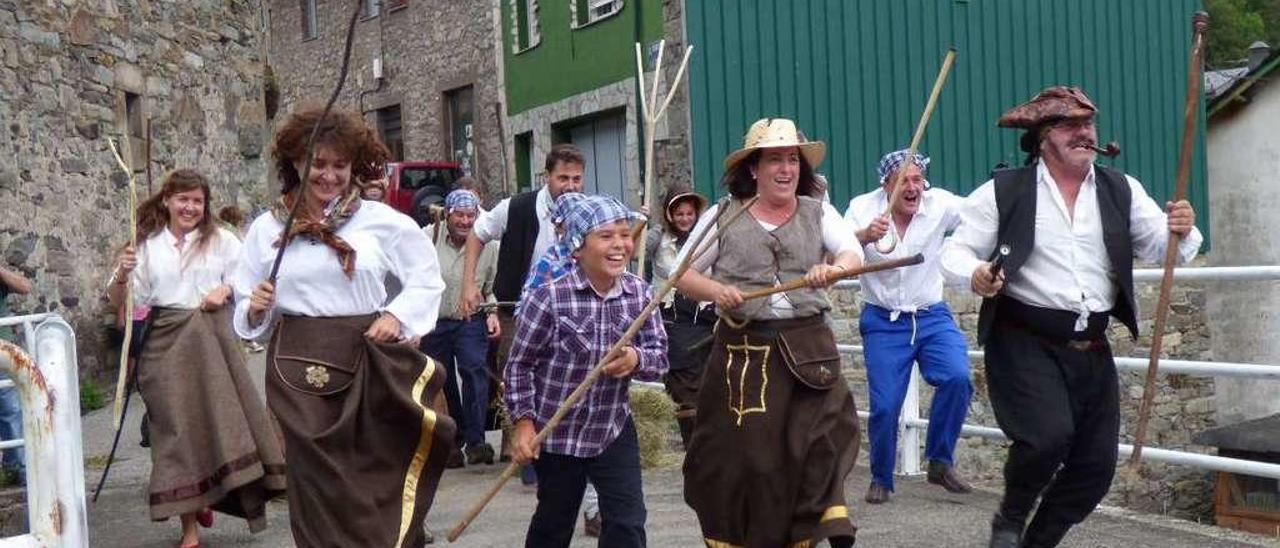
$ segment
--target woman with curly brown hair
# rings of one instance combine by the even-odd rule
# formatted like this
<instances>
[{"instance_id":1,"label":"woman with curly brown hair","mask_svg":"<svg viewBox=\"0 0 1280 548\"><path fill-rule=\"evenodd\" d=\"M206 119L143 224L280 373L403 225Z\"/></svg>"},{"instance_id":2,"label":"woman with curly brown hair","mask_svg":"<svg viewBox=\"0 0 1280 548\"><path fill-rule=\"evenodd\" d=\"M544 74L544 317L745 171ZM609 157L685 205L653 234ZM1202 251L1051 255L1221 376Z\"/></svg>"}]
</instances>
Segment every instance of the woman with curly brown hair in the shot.
<instances>
[{"instance_id":1,"label":"woman with curly brown hair","mask_svg":"<svg viewBox=\"0 0 1280 548\"><path fill-rule=\"evenodd\" d=\"M442 370L415 349L415 340L433 329L444 285L433 245L412 220L382 203L360 199L356 181L379 177L389 152L357 113L304 107L290 115L276 133L274 157L284 193L271 209L254 220L247 234L234 286L240 298L233 322L242 338L271 339L267 356L267 397L285 438L291 526L296 546L417 546L423 543L422 526L454 437L454 421L429 406L444 384ZM301 181L309 137L318 126L309 180ZM276 282L267 279L280 245L286 246ZM396 277L403 290L388 302L387 276ZM297 216L284 234L290 209L301 200Z\"/></svg>"},{"instance_id":2,"label":"woman with curly brown hair","mask_svg":"<svg viewBox=\"0 0 1280 548\"><path fill-rule=\"evenodd\" d=\"M130 245L121 252L107 295L117 305L123 301L125 285L131 285L137 304L151 307L137 365L137 382L149 414L152 469L149 491L151 519L159 521L180 515L183 531L180 547L199 546L196 522L207 527L213 522L210 508L246 519L253 533L265 528L265 502L285 489L283 453L271 428L266 410L252 383L229 318L230 280L240 253L240 242L230 231L217 227L211 211L210 188L205 177L193 169L179 169L167 175L161 189L138 207L137 233L144 238L136 250Z\"/></svg>"}]
</instances>

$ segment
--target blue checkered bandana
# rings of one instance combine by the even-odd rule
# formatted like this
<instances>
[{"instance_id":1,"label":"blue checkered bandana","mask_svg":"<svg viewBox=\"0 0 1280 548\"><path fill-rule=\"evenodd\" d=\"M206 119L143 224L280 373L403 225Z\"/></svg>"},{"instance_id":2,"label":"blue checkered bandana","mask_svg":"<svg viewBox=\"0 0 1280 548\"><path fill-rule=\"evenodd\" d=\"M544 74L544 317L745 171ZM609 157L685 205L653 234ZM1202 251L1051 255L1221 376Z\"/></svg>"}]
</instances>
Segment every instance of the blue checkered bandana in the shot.
<instances>
[{"instance_id":1,"label":"blue checkered bandana","mask_svg":"<svg viewBox=\"0 0 1280 548\"><path fill-rule=\"evenodd\" d=\"M879 179L881 184L885 184L888 176L893 173L905 164L908 159L909 149L901 149L887 154L882 157L877 168ZM911 155L911 161L921 170L922 174L927 176L927 171L930 160L927 156L917 153ZM930 187L927 178L924 186L926 189Z\"/></svg>"},{"instance_id":2,"label":"blue checkered bandana","mask_svg":"<svg viewBox=\"0 0 1280 548\"><path fill-rule=\"evenodd\" d=\"M477 195L471 191L466 189L458 189L449 193L445 198L444 205L447 212L451 212L461 209L466 209L477 210L480 204L479 200Z\"/></svg>"},{"instance_id":3,"label":"blue checkered bandana","mask_svg":"<svg viewBox=\"0 0 1280 548\"><path fill-rule=\"evenodd\" d=\"M565 192L555 199L552 215L552 221L555 223L561 223L572 209L575 204L588 195L578 192Z\"/></svg>"},{"instance_id":4,"label":"blue checkered bandana","mask_svg":"<svg viewBox=\"0 0 1280 548\"><path fill-rule=\"evenodd\" d=\"M607 195L592 195L583 198L574 204L566 216L563 224L566 230L564 240L570 251L575 251L582 246L588 234L601 227L622 220L632 223L638 218L637 214L631 211L617 199Z\"/></svg>"}]
</instances>

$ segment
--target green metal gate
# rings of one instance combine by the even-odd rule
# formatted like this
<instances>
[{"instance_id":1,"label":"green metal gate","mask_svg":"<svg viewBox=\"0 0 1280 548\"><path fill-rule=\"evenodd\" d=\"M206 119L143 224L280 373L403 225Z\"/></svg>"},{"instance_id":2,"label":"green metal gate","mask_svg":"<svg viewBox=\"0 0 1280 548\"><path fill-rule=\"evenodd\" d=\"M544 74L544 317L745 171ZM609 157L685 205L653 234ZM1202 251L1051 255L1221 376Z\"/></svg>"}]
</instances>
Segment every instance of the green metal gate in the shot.
<instances>
[{"instance_id":1,"label":"green metal gate","mask_svg":"<svg viewBox=\"0 0 1280 548\"><path fill-rule=\"evenodd\" d=\"M830 150L821 170L832 183L832 202L842 211L851 197L875 187L874 165L884 152L908 145L947 46L955 45L959 55L920 149L934 158L929 176L932 183L964 195L985 180L996 163L1020 164L1023 157L1016 146L1019 132L994 127L1000 113L1053 83L1081 86L1099 106L1099 140L1117 140L1125 152L1115 160L1101 159L1139 178L1158 202L1173 194L1193 13L1202 7L1199 0L685 0L687 42L695 46L691 70L691 107L694 177L699 191L720 195L721 158L739 146L746 127L759 117L793 117L810 138L827 141ZM1208 227L1202 103L1190 192L1203 231Z\"/></svg>"}]
</instances>

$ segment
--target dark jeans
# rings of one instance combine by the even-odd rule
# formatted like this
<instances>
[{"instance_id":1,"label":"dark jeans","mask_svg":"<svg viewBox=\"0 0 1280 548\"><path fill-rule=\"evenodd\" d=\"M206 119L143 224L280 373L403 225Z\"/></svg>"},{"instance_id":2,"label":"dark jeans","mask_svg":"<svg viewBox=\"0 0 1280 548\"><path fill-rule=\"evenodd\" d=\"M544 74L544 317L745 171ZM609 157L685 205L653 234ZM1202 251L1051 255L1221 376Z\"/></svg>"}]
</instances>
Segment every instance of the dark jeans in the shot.
<instances>
[{"instance_id":1,"label":"dark jeans","mask_svg":"<svg viewBox=\"0 0 1280 548\"><path fill-rule=\"evenodd\" d=\"M458 440L466 445L483 443L489 397L489 381L486 369L486 356L488 349L487 328L483 314L477 314L466 320L440 319L432 332L422 338L420 347L422 351L444 367L447 375L444 391L450 414L458 425ZM461 388L457 382L461 375Z\"/></svg>"},{"instance_id":2,"label":"dark jeans","mask_svg":"<svg viewBox=\"0 0 1280 548\"><path fill-rule=\"evenodd\" d=\"M598 491L602 527L598 546L613 548L642 547L646 545L645 525L646 513L642 490L638 441L634 423L629 419L618 437L597 457L582 458L543 452L534 464L539 479L537 495L538 503L526 537L525 548L563 548L570 546L586 482L588 478Z\"/></svg>"}]
</instances>

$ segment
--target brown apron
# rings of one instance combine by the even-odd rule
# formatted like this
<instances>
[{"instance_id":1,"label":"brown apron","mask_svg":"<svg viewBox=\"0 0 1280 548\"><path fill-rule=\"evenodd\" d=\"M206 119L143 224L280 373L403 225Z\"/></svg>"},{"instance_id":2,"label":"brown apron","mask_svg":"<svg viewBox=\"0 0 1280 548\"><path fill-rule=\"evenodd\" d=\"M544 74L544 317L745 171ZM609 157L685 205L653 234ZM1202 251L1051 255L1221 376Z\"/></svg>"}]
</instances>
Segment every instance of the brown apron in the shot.
<instances>
[{"instance_id":1,"label":"brown apron","mask_svg":"<svg viewBox=\"0 0 1280 548\"><path fill-rule=\"evenodd\" d=\"M735 329L722 320L716 329L716 343L706 364L697 404L697 418L684 464L685 500L696 511L707 545L758 547L810 546L828 538L834 547L851 544L856 531L844 494L844 481L855 464L860 436L853 398L838 371L838 359L831 331L819 315L805 318L752 322Z\"/></svg>"},{"instance_id":2,"label":"brown apron","mask_svg":"<svg viewBox=\"0 0 1280 548\"><path fill-rule=\"evenodd\" d=\"M215 312L158 308L151 310L150 330L138 363L138 383L149 414L152 464L149 498L151 519L159 520L208 508L246 519L252 532L266 528L265 503L285 490L285 472L281 446L246 368L238 339L232 335L229 307Z\"/></svg>"},{"instance_id":3,"label":"brown apron","mask_svg":"<svg viewBox=\"0 0 1280 548\"><path fill-rule=\"evenodd\" d=\"M423 545L422 524L431 505L456 429L454 421L433 405L444 384L444 370L415 349L402 345L371 342L362 335L376 315L341 317L285 316L277 326L267 357L267 400L284 434L288 467L290 518L294 541L299 548L368 546L393 548Z\"/></svg>"}]
</instances>

